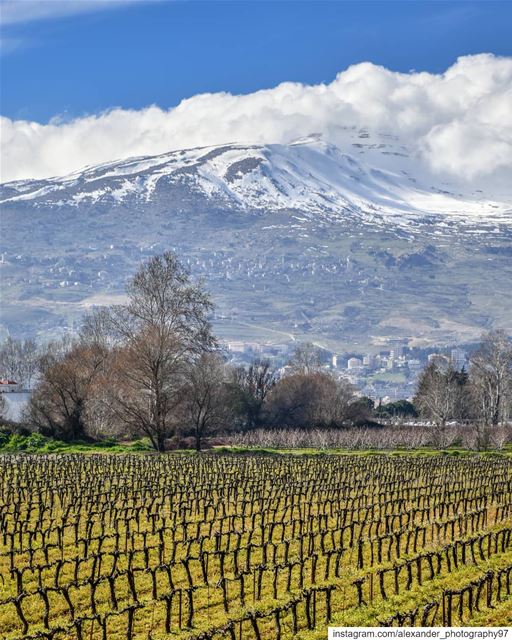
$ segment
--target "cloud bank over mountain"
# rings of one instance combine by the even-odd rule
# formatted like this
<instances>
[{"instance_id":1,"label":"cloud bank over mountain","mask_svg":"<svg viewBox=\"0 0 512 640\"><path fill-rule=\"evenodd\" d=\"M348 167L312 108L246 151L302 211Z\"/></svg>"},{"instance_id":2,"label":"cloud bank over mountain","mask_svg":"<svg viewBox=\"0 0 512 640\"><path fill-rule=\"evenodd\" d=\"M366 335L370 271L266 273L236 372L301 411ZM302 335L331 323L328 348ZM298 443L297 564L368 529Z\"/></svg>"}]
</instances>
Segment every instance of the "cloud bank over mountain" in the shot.
<instances>
[{"instance_id":1,"label":"cloud bank over mountain","mask_svg":"<svg viewBox=\"0 0 512 640\"><path fill-rule=\"evenodd\" d=\"M196 95L167 110L154 105L138 111L116 108L103 113L65 121L56 118L47 124L1 118L2 181L30 178L41 178L69 173L84 166L132 156L159 154L170 150L235 142L252 143L285 143L318 132L328 141L338 145L343 139L343 127L361 127L396 134L430 170L466 181L485 178L503 180L512 171L512 58L481 54L462 57L442 74L421 72L399 73L368 62L354 65L343 71L329 84L309 85L286 82L274 88L243 95L221 93Z\"/></svg>"}]
</instances>

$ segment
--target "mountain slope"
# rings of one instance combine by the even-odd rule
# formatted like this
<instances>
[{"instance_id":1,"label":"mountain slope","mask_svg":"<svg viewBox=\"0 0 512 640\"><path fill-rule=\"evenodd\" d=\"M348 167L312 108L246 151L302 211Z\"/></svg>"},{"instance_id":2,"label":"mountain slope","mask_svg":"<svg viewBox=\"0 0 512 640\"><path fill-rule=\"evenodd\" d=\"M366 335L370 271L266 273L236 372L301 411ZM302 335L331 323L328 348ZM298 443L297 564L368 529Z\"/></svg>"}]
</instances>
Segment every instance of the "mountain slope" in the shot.
<instances>
[{"instance_id":1,"label":"mountain slope","mask_svg":"<svg viewBox=\"0 0 512 640\"><path fill-rule=\"evenodd\" d=\"M0 189L2 212L2 250L3 327L14 333L44 333L73 326L86 306L116 300L141 259L170 247L176 250L195 274L204 276L217 304L217 329L223 336L281 341L290 337L313 339L335 347L368 344L384 336L406 335L424 342L451 342L475 338L483 328L510 323L512 303L506 298L512 276L512 195L484 193L476 186L449 185L426 172L420 160L394 137L352 129L346 131L346 144L340 149L314 136L290 145L232 145L176 151L160 156L116 161L56 179L8 183Z\"/></svg>"}]
</instances>

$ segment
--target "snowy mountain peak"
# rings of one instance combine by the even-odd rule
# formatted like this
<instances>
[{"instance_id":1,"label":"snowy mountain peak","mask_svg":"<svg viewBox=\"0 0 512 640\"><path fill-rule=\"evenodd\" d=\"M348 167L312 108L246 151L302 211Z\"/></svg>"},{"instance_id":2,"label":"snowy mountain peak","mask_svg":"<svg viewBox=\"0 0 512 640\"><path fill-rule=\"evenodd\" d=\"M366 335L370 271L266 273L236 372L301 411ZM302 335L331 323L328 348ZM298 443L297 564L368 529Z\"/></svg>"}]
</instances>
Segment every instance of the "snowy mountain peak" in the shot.
<instances>
[{"instance_id":1,"label":"snowy mountain peak","mask_svg":"<svg viewBox=\"0 0 512 640\"><path fill-rule=\"evenodd\" d=\"M407 335L423 343L448 344L477 339L483 329L493 325L509 327L512 304L509 293L512 276L512 194L497 195L476 184L450 184L427 172L421 159L393 135L376 134L361 128L346 129L344 142L336 146L315 135L285 144L234 144L177 150L157 156L131 158L89 167L69 175L52 179L9 183L0 187L3 229L0 246L3 292L0 331L31 335L73 331L87 306L117 302L141 260L170 248L176 251L194 275L205 279L217 306L215 325L221 335L276 341L295 339L330 341L334 350Z\"/></svg>"},{"instance_id":2,"label":"snowy mountain peak","mask_svg":"<svg viewBox=\"0 0 512 640\"><path fill-rule=\"evenodd\" d=\"M66 176L46 180L9 182L0 188L0 202L57 208L104 205L115 206L134 201L144 204L164 198L175 188L185 188L196 196L205 198L226 209L234 208L250 211L271 211L290 210L330 219L349 214L372 220L377 216L393 220L398 224L428 215L452 216L461 221L497 221L509 224L512 220L512 196L494 196L469 186L462 187L443 183L425 172L420 161L393 136L381 134L376 137L363 129L347 129L346 143L341 147L325 142L320 135L312 135L295 141L288 145L278 144L259 145L235 144L179 150L157 156L132 158L93 166Z\"/></svg>"}]
</instances>

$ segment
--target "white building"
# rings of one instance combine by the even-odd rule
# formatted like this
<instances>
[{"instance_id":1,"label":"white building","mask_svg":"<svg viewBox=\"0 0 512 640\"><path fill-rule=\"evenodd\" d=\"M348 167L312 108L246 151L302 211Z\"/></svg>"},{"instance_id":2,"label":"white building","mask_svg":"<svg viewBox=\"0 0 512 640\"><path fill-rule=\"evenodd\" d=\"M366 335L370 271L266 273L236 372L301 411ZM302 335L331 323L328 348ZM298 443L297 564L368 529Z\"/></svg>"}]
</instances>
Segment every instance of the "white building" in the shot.
<instances>
[{"instance_id":1,"label":"white building","mask_svg":"<svg viewBox=\"0 0 512 640\"><path fill-rule=\"evenodd\" d=\"M0 391L1 393L12 392L20 390L19 387L18 383L12 380L8 379L0 379Z\"/></svg>"},{"instance_id":2,"label":"white building","mask_svg":"<svg viewBox=\"0 0 512 640\"><path fill-rule=\"evenodd\" d=\"M466 352L459 348L456 348L451 351L451 364L455 369L460 370L466 366L467 362Z\"/></svg>"},{"instance_id":3,"label":"white building","mask_svg":"<svg viewBox=\"0 0 512 640\"><path fill-rule=\"evenodd\" d=\"M408 366L411 371L420 371L423 367L421 361L418 359L409 359L408 362Z\"/></svg>"},{"instance_id":4,"label":"white building","mask_svg":"<svg viewBox=\"0 0 512 640\"><path fill-rule=\"evenodd\" d=\"M363 365L368 367L369 368L374 368L376 363L376 359L374 355L370 354L368 354L363 357Z\"/></svg>"},{"instance_id":5,"label":"white building","mask_svg":"<svg viewBox=\"0 0 512 640\"><path fill-rule=\"evenodd\" d=\"M348 370L359 368L363 365L362 361L358 358L353 357L353 358L348 359L347 368Z\"/></svg>"}]
</instances>

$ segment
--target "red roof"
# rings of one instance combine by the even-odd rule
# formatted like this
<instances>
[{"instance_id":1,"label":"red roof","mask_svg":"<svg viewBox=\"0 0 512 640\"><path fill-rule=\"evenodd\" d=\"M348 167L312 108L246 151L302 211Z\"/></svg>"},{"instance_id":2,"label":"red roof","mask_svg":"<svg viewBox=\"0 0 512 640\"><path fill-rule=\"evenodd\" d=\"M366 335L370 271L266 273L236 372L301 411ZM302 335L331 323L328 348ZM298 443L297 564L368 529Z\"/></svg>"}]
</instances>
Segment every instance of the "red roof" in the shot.
<instances>
[{"instance_id":1,"label":"red roof","mask_svg":"<svg viewBox=\"0 0 512 640\"><path fill-rule=\"evenodd\" d=\"M1 379L0 382L0 384L5 385L17 385L18 383L12 380L5 379Z\"/></svg>"}]
</instances>

